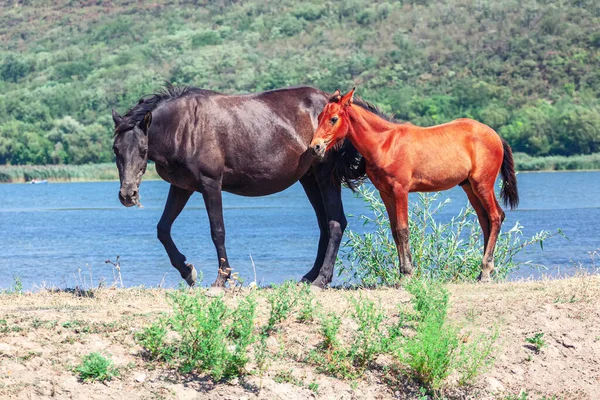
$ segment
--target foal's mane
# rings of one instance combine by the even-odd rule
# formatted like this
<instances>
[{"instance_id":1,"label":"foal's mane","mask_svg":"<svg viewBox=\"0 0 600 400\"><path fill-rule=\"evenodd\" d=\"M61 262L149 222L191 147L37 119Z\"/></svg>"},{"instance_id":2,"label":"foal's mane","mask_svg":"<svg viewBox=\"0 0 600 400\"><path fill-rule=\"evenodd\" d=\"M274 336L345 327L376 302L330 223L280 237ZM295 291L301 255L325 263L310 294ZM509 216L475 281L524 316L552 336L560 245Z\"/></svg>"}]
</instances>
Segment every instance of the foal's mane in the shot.
<instances>
[{"instance_id":1,"label":"foal's mane","mask_svg":"<svg viewBox=\"0 0 600 400\"><path fill-rule=\"evenodd\" d=\"M359 97L355 96L352 101L352 103L368 111L373 113L383 119L389 122L394 123L398 123L402 121L397 120L393 115L389 115L380 110L377 106ZM342 96L336 95L329 98L330 103L334 102L338 102Z\"/></svg>"},{"instance_id":2,"label":"foal's mane","mask_svg":"<svg viewBox=\"0 0 600 400\"><path fill-rule=\"evenodd\" d=\"M147 112L151 112L164 102L180 98L192 94L204 94L215 93L213 91L187 86L175 86L168 82L167 81L164 88L158 92L150 95L143 96L136 105L130 108L122 118L122 120L119 125L115 128L115 136L116 136L131 129L143 119Z\"/></svg>"}]
</instances>

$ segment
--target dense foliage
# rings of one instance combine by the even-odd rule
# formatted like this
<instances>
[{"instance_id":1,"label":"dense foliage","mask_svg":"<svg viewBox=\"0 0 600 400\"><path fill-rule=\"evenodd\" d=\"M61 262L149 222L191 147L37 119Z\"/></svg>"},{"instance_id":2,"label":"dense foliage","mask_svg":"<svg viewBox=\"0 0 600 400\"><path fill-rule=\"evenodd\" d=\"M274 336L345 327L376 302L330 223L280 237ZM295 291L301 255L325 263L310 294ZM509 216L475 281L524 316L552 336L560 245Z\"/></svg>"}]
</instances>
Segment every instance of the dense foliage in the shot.
<instances>
[{"instance_id":1,"label":"dense foliage","mask_svg":"<svg viewBox=\"0 0 600 400\"><path fill-rule=\"evenodd\" d=\"M329 91L358 86L358 94L403 119L425 126L461 117L473 117L495 128L518 151L534 155L586 154L600 151L600 2L593 0L520 0L368 1L364 0L330 1L267 0L173 1L166 3L151 1L39 1L11 0L0 3L0 164L74 164L112 161L110 107L123 112L141 96L157 90L165 80L228 92L246 92L307 83Z\"/></svg>"}]
</instances>

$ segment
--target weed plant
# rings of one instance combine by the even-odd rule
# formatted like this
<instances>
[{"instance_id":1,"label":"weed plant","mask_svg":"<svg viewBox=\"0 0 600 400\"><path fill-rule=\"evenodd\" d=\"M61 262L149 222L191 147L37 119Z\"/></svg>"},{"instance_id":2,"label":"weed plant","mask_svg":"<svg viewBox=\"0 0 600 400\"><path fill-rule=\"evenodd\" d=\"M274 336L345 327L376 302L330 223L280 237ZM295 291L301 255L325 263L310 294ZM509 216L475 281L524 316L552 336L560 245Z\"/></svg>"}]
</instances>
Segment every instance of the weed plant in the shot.
<instances>
[{"instance_id":1,"label":"weed plant","mask_svg":"<svg viewBox=\"0 0 600 400\"><path fill-rule=\"evenodd\" d=\"M540 352L542 348L546 346L546 343L543 337L544 337L544 333L543 332L539 332L530 337L528 337L524 340L528 343L531 344L537 354L538 353Z\"/></svg>"},{"instance_id":2,"label":"weed plant","mask_svg":"<svg viewBox=\"0 0 600 400\"><path fill-rule=\"evenodd\" d=\"M108 358L97 352L92 352L84 357L81 364L76 369L77 374L78 372L80 380L87 382L96 381L103 382L111 380L119 375L118 368L114 367L112 361Z\"/></svg>"},{"instance_id":3,"label":"weed plant","mask_svg":"<svg viewBox=\"0 0 600 400\"><path fill-rule=\"evenodd\" d=\"M248 347L255 341L254 324L256 309L255 296L251 294L241 299L235 308L228 307L221 297L210 298L201 293L184 290L169 295L173 313L164 317L139 333L137 337L138 342L147 350L150 359L168 362L178 367L181 373L190 373L194 371L203 371L216 380L227 379L242 374L249 360ZM177 339L170 338L169 331L175 332Z\"/></svg>"},{"instance_id":4,"label":"weed plant","mask_svg":"<svg viewBox=\"0 0 600 400\"><path fill-rule=\"evenodd\" d=\"M292 311L300 297L297 288L297 284L292 281L288 281L280 285L275 286L271 292L267 293L266 297L271 309L269 319L266 326L263 328L263 332L267 334L271 333L275 328L276 325L288 317Z\"/></svg>"},{"instance_id":5,"label":"weed plant","mask_svg":"<svg viewBox=\"0 0 600 400\"><path fill-rule=\"evenodd\" d=\"M467 333L461 333L461 328L446 321L449 295L445 288L439 282L412 279L405 284L406 290L413 295L412 301L415 314L413 318L416 323L413 335L401 337L397 355L402 364L409 368L407 372L419 381L429 390L435 392L442 388L450 374L455 373L459 376L459 384L466 384L471 383L475 377L487 368L493 361L494 344L498 336L498 329L494 330L490 335L481 335L465 340L471 335Z\"/></svg>"}]
</instances>

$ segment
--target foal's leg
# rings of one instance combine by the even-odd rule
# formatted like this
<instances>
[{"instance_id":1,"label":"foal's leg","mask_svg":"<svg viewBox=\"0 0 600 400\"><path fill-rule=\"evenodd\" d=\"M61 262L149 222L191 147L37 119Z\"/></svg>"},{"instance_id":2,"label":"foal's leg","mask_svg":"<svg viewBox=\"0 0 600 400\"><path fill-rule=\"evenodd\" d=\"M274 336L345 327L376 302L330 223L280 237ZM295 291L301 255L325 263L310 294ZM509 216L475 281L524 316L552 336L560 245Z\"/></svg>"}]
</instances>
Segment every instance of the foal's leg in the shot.
<instances>
[{"instance_id":1,"label":"foal's leg","mask_svg":"<svg viewBox=\"0 0 600 400\"><path fill-rule=\"evenodd\" d=\"M328 240L321 268L317 277L312 284L319 287L324 287L331 283L335 264L338 252L345 229L347 225L347 221L345 216L341 198L341 188L332 183L330 170L323 168L315 171L321 195L326 217L325 223L328 230Z\"/></svg>"},{"instance_id":2,"label":"foal's leg","mask_svg":"<svg viewBox=\"0 0 600 400\"><path fill-rule=\"evenodd\" d=\"M494 268L494 252L496 243L504 217L504 213L500 207L495 197L494 188L494 181L483 183L473 183L473 188L476 195L487 212L490 226L490 232L487 246L485 250L482 262L482 271L479 277L479 281L486 282L491 279L491 273Z\"/></svg>"},{"instance_id":3,"label":"foal's leg","mask_svg":"<svg viewBox=\"0 0 600 400\"><path fill-rule=\"evenodd\" d=\"M392 228L395 232L397 248L400 260L400 273L407 275L411 275L413 270L412 257L410 252L409 239L408 212L408 192L402 188L398 188L394 190L395 210L395 226L392 224Z\"/></svg>"},{"instance_id":4,"label":"foal's leg","mask_svg":"<svg viewBox=\"0 0 600 400\"><path fill-rule=\"evenodd\" d=\"M408 222L408 194L406 194L406 206L404 207L406 216L400 219L398 206L399 206L397 197L380 192L380 195L384 203L389 219L393 238L396 245L399 259L399 269L400 273L410 275L412 272L412 261L410 253L408 239L409 239ZM405 255L408 250L408 256ZM400 211L402 214L402 207Z\"/></svg>"},{"instance_id":5,"label":"foal's leg","mask_svg":"<svg viewBox=\"0 0 600 400\"><path fill-rule=\"evenodd\" d=\"M192 264L187 264L185 256L178 250L171 237L171 228L173 223L183 209L193 192L173 185L171 185L165 207L161 218L157 226L157 236L163 245L168 255L172 265L179 271L181 276L190 286L194 285L197 277L197 273Z\"/></svg>"},{"instance_id":6,"label":"foal's leg","mask_svg":"<svg viewBox=\"0 0 600 400\"><path fill-rule=\"evenodd\" d=\"M223 287L230 276L231 272L226 252L225 243L225 228L223 219L222 202L221 180L207 177L202 177L200 183L201 189L209 220L212 240L217 252L219 263L219 268L217 277L212 286L217 287Z\"/></svg>"},{"instance_id":7,"label":"foal's leg","mask_svg":"<svg viewBox=\"0 0 600 400\"><path fill-rule=\"evenodd\" d=\"M302 278L301 282L307 282L311 283L317 278L324 260L329 240L329 231L327 223L327 218L320 189L316 177L312 174L307 174L299 180L315 212L320 232L317 254L315 261L311 270Z\"/></svg>"},{"instance_id":8,"label":"foal's leg","mask_svg":"<svg viewBox=\"0 0 600 400\"><path fill-rule=\"evenodd\" d=\"M489 219L486 211L481 202L477 196L474 192L472 187L470 183L467 183L461 186L467 195L469 201L476 213L483 233L484 243L484 253L487 248L490 234L490 228Z\"/></svg>"}]
</instances>

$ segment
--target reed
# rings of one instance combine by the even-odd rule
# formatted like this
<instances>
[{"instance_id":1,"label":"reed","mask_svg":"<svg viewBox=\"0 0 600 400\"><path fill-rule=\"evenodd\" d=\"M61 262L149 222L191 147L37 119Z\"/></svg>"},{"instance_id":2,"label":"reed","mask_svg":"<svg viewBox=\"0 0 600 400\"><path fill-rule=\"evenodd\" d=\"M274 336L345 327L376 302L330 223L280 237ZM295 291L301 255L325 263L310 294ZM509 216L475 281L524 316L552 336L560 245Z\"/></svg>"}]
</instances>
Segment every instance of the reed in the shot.
<instances>
[{"instance_id":1,"label":"reed","mask_svg":"<svg viewBox=\"0 0 600 400\"><path fill-rule=\"evenodd\" d=\"M28 182L34 179L39 180L46 180L56 182L87 181L106 181L119 179L118 171L114 163L104 163L100 164L68 165L0 165L0 182L5 183L11 183ZM154 164L150 163L143 179L158 179L160 178L156 172Z\"/></svg>"},{"instance_id":2,"label":"reed","mask_svg":"<svg viewBox=\"0 0 600 400\"><path fill-rule=\"evenodd\" d=\"M575 170L596 170L600 169L600 153L596 153L587 155L567 156L548 156L536 157L523 153L515 153L514 158L516 169L520 171L552 171Z\"/></svg>"}]
</instances>

